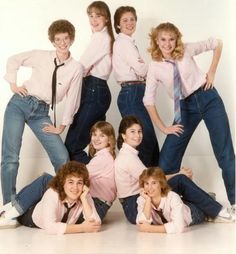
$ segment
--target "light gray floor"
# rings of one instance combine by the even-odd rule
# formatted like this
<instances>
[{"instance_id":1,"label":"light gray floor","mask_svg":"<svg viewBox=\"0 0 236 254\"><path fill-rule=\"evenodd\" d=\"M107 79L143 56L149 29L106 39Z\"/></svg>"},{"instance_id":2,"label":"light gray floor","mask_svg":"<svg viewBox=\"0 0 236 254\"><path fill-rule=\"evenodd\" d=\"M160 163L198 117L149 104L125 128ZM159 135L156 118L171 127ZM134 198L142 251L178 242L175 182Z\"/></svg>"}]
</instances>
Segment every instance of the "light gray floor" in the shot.
<instances>
[{"instance_id":1,"label":"light gray floor","mask_svg":"<svg viewBox=\"0 0 236 254\"><path fill-rule=\"evenodd\" d=\"M206 223L201 225L190 227L187 232L180 234L158 234L142 233L137 231L135 226L128 223L125 218L117 200L110 210L105 221L101 232L97 233L88 233L69 235L48 235L39 229L32 229L22 226L15 229L0 230L0 254L78 254L167 254L231 254L236 253L236 224L224 224Z\"/></svg>"}]
</instances>

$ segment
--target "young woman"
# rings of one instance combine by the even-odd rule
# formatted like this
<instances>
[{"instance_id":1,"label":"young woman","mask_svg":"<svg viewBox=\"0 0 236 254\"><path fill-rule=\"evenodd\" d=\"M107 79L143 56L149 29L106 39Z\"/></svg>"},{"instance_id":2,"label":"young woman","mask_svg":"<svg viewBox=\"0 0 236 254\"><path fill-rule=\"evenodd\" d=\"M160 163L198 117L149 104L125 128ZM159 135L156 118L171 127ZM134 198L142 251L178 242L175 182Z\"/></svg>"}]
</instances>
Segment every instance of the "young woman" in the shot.
<instances>
[{"instance_id":1,"label":"young woman","mask_svg":"<svg viewBox=\"0 0 236 254\"><path fill-rule=\"evenodd\" d=\"M166 177L162 170L157 167L153 167L144 170L139 179L139 182L141 189L140 195L137 201L138 205L138 213L136 221L138 225L139 230L144 232L163 233L174 233L183 232L187 226L189 226L201 223L213 217L215 222L233 222L233 220L226 210L222 208L222 206L197 186L188 178L183 175L185 178L185 187L186 196L183 192L183 198L181 199L179 195L172 191L167 182Z\"/></svg>"},{"instance_id":2,"label":"young woman","mask_svg":"<svg viewBox=\"0 0 236 254\"><path fill-rule=\"evenodd\" d=\"M89 193L89 176L88 171L85 165L75 161L71 161L61 167L53 179L51 175L45 174L37 179L29 185L24 188L17 194L13 205L7 204L4 208L5 212L2 213L0 220L0 228L7 228L17 226L13 219L16 218L20 223L26 226L42 228L48 233L53 234L60 234L86 232L97 232L100 228L101 221L97 213L92 199ZM82 213L83 222L81 224L80 217ZM47 183L52 178L48 185L49 188L47 190Z\"/></svg>"},{"instance_id":3,"label":"young woman","mask_svg":"<svg viewBox=\"0 0 236 254\"><path fill-rule=\"evenodd\" d=\"M152 30L150 35L151 45L149 49L153 60L150 65L147 77L147 84L143 101L154 124L167 136L160 154L159 164L166 174L177 172L181 164L183 156L191 137L201 120L203 119L209 132L212 145L215 155L219 165L222 169L222 174L229 202L232 206L232 212L235 212L235 158L227 115L222 100L214 86L214 79L217 66L220 58L222 47L222 42L217 39L211 38L205 41L187 44L183 44L180 32L176 26L170 23L163 23ZM156 90L159 84L164 85L168 93L175 101L175 119L173 125L168 127L164 124L159 115L155 106L155 102ZM194 56L209 50L213 50L213 58L209 69L207 73L203 73L197 66L194 60Z\"/></svg>"},{"instance_id":4,"label":"young woman","mask_svg":"<svg viewBox=\"0 0 236 254\"><path fill-rule=\"evenodd\" d=\"M136 149L142 141L143 137L143 128L141 123L139 119L134 116L130 115L125 117L122 119L119 127L117 143L118 149L120 149L119 153L115 160L115 178L117 189L117 195L122 205L125 214L129 222L136 224L137 208L137 204L136 202L139 195L139 177L143 171L146 167L142 162L138 156L138 152ZM181 168L180 172L172 175L168 175L168 179L172 178L173 186L177 181L181 182L182 178L172 176L184 174L191 178L192 176L192 171L187 168ZM176 190L176 187L172 188Z\"/></svg>"},{"instance_id":5,"label":"young woman","mask_svg":"<svg viewBox=\"0 0 236 254\"><path fill-rule=\"evenodd\" d=\"M84 71L84 76L82 88L81 103L80 107L74 118L73 122L69 129L66 137L65 144L68 150L71 160L76 160L87 164L89 160L85 151L84 150L90 142L90 136L89 132L93 124L101 120L105 120L105 115L110 105L111 99L111 94L107 82L112 68L111 61L112 47L114 39L112 28L110 11L106 3L100 1L96 1L88 5L87 12L92 31L92 37L90 43L80 59L80 63L82 64Z\"/></svg>"},{"instance_id":6,"label":"young woman","mask_svg":"<svg viewBox=\"0 0 236 254\"><path fill-rule=\"evenodd\" d=\"M14 94L7 106L4 117L2 140L1 184L4 205L14 199L16 192L16 181L19 164L19 156L25 124L27 123L41 143L47 152L54 167L55 171L69 159L68 153L59 134L61 134L67 125L71 124L74 114L78 110L80 102L80 91L82 79L82 70L81 65L72 58L69 50L75 38L75 28L68 20L57 20L51 24L48 30L49 39L55 48L55 51L35 50L18 54L13 56L8 59L5 78L10 84L11 89ZM65 107L61 124L57 126L53 125L48 114L50 103L55 113L55 104L61 101L65 97ZM32 76L20 86L17 81L17 77L18 69L22 66L33 68ZM54 125L56 120L54 116Z\"/></svg>"},{"instance_id":7,"label":"young woman","mask_svg":"<svg viewBox=\"0 0 236 254\"><path fill-rule=\"evenodd\" d=\"M100 121L93 125L90 131L91 141L89 147L89 153L92 159L90 161L87 165L87 168L89 172L90 184L90 193L93 198L97 211L102 221L111 206L116 197L116 190L114 170L115 148L116 142L114 129L110 123L104 121Z\"/></svg>"},{"instance_id":8,"label":"young woman","mask_svg":"<svg viewBox=\"0 0 236 254\"><path fill-rule=\"evenodd\" d=\"M114 76L117 82L121 87L117 103L122 117L129 115L135 115L142 121L144 132L144 137L142 142L138 148L140 160L147 166L158 166L159 148L153 125L142 100L144 95L145 87L145 82L147 71L147 66L140 55L134 40L132 37L136 29L137 18L136 11L133 7L127 6L121 6L116 11L114 17L114 24L115 30L118 35L114 43L112 60L114 73Z\"/></svg>"}]
</instances>

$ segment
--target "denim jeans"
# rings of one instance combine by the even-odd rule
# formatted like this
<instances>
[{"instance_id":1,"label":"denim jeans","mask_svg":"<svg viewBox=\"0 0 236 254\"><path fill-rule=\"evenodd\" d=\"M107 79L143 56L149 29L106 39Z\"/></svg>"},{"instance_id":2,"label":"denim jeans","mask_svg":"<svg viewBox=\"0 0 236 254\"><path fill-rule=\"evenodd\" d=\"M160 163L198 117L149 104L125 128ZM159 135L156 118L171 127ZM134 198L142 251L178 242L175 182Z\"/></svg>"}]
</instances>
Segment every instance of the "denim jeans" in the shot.
<instances>
[{"instance_id":1,"label":"denim jeans","mask_svg":"<svg viewBox=\"0 0 236 254\"><path fill-rule=\"evenodd\" d=\"M99 199L95 197L93 197L94 204L97 212L101 220L103 220L105 216L110 208L110 206L106 204L106 203Z\"/></svg>"},{"instance_id":2,"label":"denim jeans","mask_svg":"<svg viewBox=\"0 0 236 254\"><path fill-rule=\"evenodd\" d=\"M135 194L137 195L130 196L125 198L119 199L121 204L123 208L123 210L128 221L133 224L136 224L136 219L138 211L137 210L137 200L139 196L139 194Z\"/></svg>"},{"instance_id":3,"label":"denim jeans","mask_svg":"<svg viewBox=\"0 0 236 254\"><path fill-rule=\"evenodd\" d=\"M65 144L68 150L71 160L75 160L87 164L90 159L87 154L84 150L90 141L90 130L93 125L98 121L103 121L107 118L105 115L110 105L111 101L111 94L108 86L106 81L92 76L84 77L82 88L81 100L81 104L77 113L75 114L73 122L70 126L66 137Z\"/></svg>"},{"instance_id":4,"label":"denim jeans","mask_svg":"<svg viewBox=\"0 0 236 254\"><path fill-rule=\"evenodd\" d=\"M26 122L45 149L56 172L59 167L67 162L69 158L67 150L60 136L55 134L44 133L42 130L45 122L52 124L52 123L48 115L49 107L44 101L39 101L36 97L30 96L22 97L16 93L10 100L7 106L4 117L4 122L2 138L2 151L1 174L1 181L3 197L3 202L4 204L14 200L16 192L16 181L19 165L19 156L25 124ZM30 150L32 145L28 144Z\"/></svg>"},{"instance_id":5,"label":"denim jeans","mask_svg":"<svg viewBox=\"0 0 236 254\"><path fill-rule=\"evenodd\" d=\"M13 201L13 205L19 213L21 215L17 219L22 225L30 227L37 227L34 223L32 219L32 215L35 207L39 201L40 201L47 189L48 184L49 182L53 177L52 175L45 173L43 175L39 177L30 184L24 187L16 196L15 200Z\"/></svg>"},{"instance_id":6,"label":"denim jeans","mask_svg":"<svg viewBox=\"0 0 236 254\"><path fill-rule=\"evenodd\" d=\"M139 157L143 163L146 167L157 166L159 157L159 147L154 128L152 122L148 113L143 103L143 99L145 88L145 83L140 84L135 84L129 85L122 87L120 92L118 96L117 104L122 117L129 115L133 115L137 117L142 122L143 126L143 140L141 144L136 148L139 152Z\"/></svg>"},{"instance_id":7,"label":"denim jeans","mask_svg":"<svg viewBox=\"0 0 236 254\"><path fill-rule=\"evenodd\" d=\"M175 176L168 180L168 183L172 190L181 196L184 203L185 203L189 206L194 216L194 224L197 224L203 222L205 218L203 215L208 216L212 218L215 218L221 210L222 206L203 190L199 187L190 179L186 176L182 174Z\"/></svg>"},{"instance_id":8,"label":"denim jeans","mask_svg":"<svg viewBox=\"0 0 236 254\"><path fill-rule=\"evenodd\" d=\"M222 174L228 198L231 204L235 204L235 157L229 125L227 115L224 107L223 102L215 88L209 89L205 91L201 88L183 100L180 101L181 105L181 113L182 121L181 123L184 127L184 133L179 136L173 135L171 134L167 136L160 153L159 166L163 169L166 174L171 174L179 171L184 153L190 140L192 135L200 122L203 119L209 132L211 143L219 166L222 170Z\"/></svg>"}]
</instances>

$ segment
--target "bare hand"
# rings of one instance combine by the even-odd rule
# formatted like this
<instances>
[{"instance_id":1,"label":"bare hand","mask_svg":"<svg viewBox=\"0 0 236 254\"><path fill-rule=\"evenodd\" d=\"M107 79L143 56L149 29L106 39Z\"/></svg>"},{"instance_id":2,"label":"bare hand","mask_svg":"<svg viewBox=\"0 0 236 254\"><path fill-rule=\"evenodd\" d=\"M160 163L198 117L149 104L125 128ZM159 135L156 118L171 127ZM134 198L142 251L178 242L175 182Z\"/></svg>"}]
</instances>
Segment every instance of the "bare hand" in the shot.
<instances>
[{"instance_id":1,"label":"bare hand","mask_svg":"<svg viewBox=\"0 0 236 254\"><path fill-rule=\"evenodd\" d=\"M192 179L193 175L192 169L185 167L181 167L180 172L179 170L179 174L183 174L187 176L188 178Z\"/></svg>"},{"instance_id":2,"label":"bare hand","mask_svg":"<svg viewBox=\"0 0 236 254\"><path fill-rule=\"evenodd\" d=\"M141 188L140 191L140 195L146 200L150 199L150 198L146 192L145 192L143 188Z\"/></svg>"},{"instance_id":3,"label":"bare hand","mask_svg":"<svg viewBox=\"0 0 236 254\"><path fill-rule=\"evenodd\" d=\"M63 132L64 128L60 127L62 126L56 127L50 123L45 123L47 122L43 123L45 125L42 130L43 130L44 133L60 134Z\"/></svg>"},{"instance_id":4,"label":"bare hand","mask_svg":"<svg viewBox=\"0 0 236 254\"><path fill-rule=\"evenodd\" d=\"M81 200L86 199L87 195L89 192L89 186L88 188L85 184L83 187L82 193L80 197Z\"/></svg>"},{"instance_id":5,"label":"bare hand","mask_svg":"<svg viewBox=\"0 0 236 254\"><path fill-rule=\"evenodd\" d=\"M204 91L205 90L211 89L215 86L213 85L215 74L211 72L208 72L206 75L206 83L204 87Z\"/></svg>"},{"instance_id":6,"label":"bare hand","mask_svg":"<svg viewBox=\"0 0 236 254\"><path fill-rule=\"evenodd\" d=\"M184 132L183 127L184 129L184 126L179 124L176 124L165 128L163 132L165 132L163 133L167 135L169 134L173 134L177 136L179 136Z\"/></svg>"},{"instance_id":7,"label":"bare hand","mask_svg":"<svg viewBox=\"0 0 236 254\"><path fill-rule=\"evenodd\" d=\"M150 228L151 230L151 225L147 223L143 222L145 223L137 224L137 226L139 231L144 232L151 232Z\"/></svg>"},{"instance_id":8,"label":"bare hand","mask_svg":"<svg viewBox=\"0 0 236 254\"><path fill-rule=\"evenodd\" d=\"M91 220L85 220L81 225L83 228L83 232L96 232L100 231L101 227L101 224L97 222L93 219L89 219Z\"/></svg>"},{"instance_id":9,"label":"bare hand","mask_svg":"<svg viewBox=\"0 0 236 254\"><path fill-rule=\"evenodd\" d=\"M25 86L24 85L22 86L16 86L16 84L11 84L11 89L13 93L18 94L22 97L24 97L28 95L28 92Z\"/></svg>"}]
</instances>

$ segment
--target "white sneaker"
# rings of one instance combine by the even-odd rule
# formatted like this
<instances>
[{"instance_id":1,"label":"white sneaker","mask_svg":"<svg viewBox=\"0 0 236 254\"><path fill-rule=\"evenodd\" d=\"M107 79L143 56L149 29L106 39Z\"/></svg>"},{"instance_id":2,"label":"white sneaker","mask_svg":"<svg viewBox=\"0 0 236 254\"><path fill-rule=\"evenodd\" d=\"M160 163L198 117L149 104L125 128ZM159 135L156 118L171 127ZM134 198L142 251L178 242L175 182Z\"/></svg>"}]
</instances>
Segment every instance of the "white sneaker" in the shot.
<instances>
[{"instance_id":1,"label":"white sneaker","mask_svg":"<svg viewBox=\"0 0 236 254\"><path fill-rule=\"evenodd\" d=\"M6 229L15 228L19 226L19 224L17 220L16 219L12 219L6 218L3 216L1 216L0 219L0 229Z\"/></svg>"},{"instance_id":2,"label":"white sneaker","mask_svg":"<svg viewBox=\"0 0 236 254\"><path fill-rule=\"evenodd\" d=\"M223 208L219 213L215 219L213 219L213 222L218 223L233 223L234 221L230 213L229 213L227 208Z\"/></svg>"},{"instance_id":3,"label":"white sneaker","mask_svg":"<svg viewBox=\"0 0 236 254\"><path fill-rule=\"evenodd\" d=\"M236 204L235 204L230 207L232 208L228 208L228 211L234 221L236 220Z\"/></svg>"}]
</instances>

